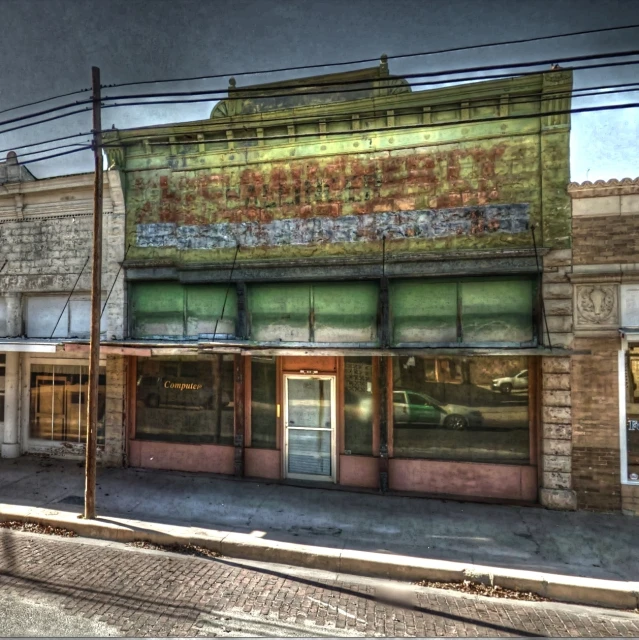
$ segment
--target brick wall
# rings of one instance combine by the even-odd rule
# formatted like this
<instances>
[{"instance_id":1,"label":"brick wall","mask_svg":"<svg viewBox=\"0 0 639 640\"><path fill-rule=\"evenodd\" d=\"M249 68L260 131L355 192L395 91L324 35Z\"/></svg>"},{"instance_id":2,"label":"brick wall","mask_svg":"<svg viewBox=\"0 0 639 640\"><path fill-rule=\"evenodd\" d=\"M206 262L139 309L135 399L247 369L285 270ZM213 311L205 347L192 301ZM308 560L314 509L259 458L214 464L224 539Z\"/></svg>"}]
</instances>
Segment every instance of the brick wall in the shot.
<instances>
[{"instance_id":1,"label":"brick wall","mask_svg":"<svg viewBox=\"0 0 639 640\"><path fill-rule=\"evenodd\" d=\"M589 338L576 338L575 345L576 350L585 349L592 351L590 355L573 356L572 379L573 410L572 415L573 443L573 485L576 492L578 508L611 511L618 511L621 506L619 431L618 358L619 340L614 338L599 339Z\"/></svg>"},{"instance_id":2,"label":"brick wall","mask_svg":"<svg viewBox=\"0 0 639 640\"><path fill-rule=\"evenodd\" d=\"M23 192L20 196L10 193L0 195L0 242L3 248L1 257L8 262L0 275L0 296L7 294L68 293L74 288L78 294L91 292L91 263L85 264L92 248L92 176L81 175L26 183L20 186ZM116 185L105 188L102 281L104 299L114 282L124 253L124 203ZM121 273L107 307L107 336L121 338L124 330L124 281Z\"/></svg>"},{"instance_id":3,"label":"brick wall","mask_svg":"<svg viewBox=\"0 0 639 640\"><path fill-rule=\"evenodd\" d=\"M573 249L575 265L590 264L631 263L637 262L637 257L639 253L639 215L621 215L617 216L598 216L576 217L573 221Z\"/></svg>"}]
</instances>

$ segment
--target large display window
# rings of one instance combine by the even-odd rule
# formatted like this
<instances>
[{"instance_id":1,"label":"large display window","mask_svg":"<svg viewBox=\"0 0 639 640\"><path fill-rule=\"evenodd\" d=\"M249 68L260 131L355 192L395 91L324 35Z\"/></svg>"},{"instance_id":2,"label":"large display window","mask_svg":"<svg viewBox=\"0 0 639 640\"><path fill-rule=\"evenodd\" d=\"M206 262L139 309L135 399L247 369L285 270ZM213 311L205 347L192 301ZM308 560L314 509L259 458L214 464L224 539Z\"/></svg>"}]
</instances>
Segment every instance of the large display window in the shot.
<instances>
[{"instance_id":1,"label":"large display window","mask_svg":"<svg viewBox=\"0 0 639 640\"><path fill-rule=\"evenodd\" d=\"M54 364L32 363L30 367L30 407L29 438L34 439L78 443L85 443L87 432L87 414L89 367L85 364ZM99 376L98 413L98 431L97 438L99 446L104 444L104 424L106 388L106 370L101 366Z\"/></svg>"},{"instance_id":2,"label":"large display window","mask_svg":"<svg viewBox=\"0 0 639 640\"><path fill-rule=\"evenodd\" d=\"M411 356L392 358L392 388L393 456L398 457L493 463L528 464L530 460L530 392L527 357L511 357L435 358Z\"/></svg>"},{"instance_id":3,"label":"large display window","mask_svg":"<svg viewBox=\"0 0 639 640\"><path fill-rule=\"evenodd\" d=\"M135 439L185 443L233 444L234 408L234 356L211 355L206 357L138 358L136 373Z\"/></svg>"}]
</instances>

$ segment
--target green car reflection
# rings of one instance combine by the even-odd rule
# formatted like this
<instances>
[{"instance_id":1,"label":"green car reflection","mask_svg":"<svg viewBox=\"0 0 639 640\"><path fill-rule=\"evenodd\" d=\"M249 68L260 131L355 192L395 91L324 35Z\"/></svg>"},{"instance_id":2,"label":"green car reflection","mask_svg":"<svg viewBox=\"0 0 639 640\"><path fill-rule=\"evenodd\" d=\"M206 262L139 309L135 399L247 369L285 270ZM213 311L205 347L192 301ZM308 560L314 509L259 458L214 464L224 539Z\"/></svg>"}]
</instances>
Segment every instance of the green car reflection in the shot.
<instances>
[{"instance_id":1,"label":"green car reflection","mask_svg":"<svg viewBox=\"0 0 639 640\"><path fill-rule=\"evenodd\" d=\"M453 430L462 430L468 428L475 428L483 426L483 417L480 411L460 405L450 404L442 404L428 395L410 390L397 390L393 391L393 417L395 426L401 428L429 426L436 427L440 426Z\"/></svg>"}]
</instances>

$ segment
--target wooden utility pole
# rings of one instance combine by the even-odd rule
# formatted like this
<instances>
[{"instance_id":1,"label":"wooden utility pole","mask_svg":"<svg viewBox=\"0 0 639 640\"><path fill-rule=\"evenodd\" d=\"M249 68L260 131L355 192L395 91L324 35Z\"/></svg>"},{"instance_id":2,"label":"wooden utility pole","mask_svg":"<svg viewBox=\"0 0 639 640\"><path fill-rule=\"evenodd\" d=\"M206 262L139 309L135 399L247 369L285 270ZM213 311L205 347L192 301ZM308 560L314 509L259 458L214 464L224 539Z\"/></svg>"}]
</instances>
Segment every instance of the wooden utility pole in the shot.
<instances>
[{"instance_id":1,"label":"wooden utility pole","mask_svg":"<svg viewBox=\"0 0 639 640\"><path fill-rule=\"evenodd\" d=\"M87 429L85 476L85 496L84 519L95 519L96 515L95 499L96 485L99 372L100 336L101 296L102 230L103 188L103 176L100 71L98 67L92 67L93 133L93 146L95 168L94 179L93 247L91 305L90 350Z\"/></svg>"}]
</instances>

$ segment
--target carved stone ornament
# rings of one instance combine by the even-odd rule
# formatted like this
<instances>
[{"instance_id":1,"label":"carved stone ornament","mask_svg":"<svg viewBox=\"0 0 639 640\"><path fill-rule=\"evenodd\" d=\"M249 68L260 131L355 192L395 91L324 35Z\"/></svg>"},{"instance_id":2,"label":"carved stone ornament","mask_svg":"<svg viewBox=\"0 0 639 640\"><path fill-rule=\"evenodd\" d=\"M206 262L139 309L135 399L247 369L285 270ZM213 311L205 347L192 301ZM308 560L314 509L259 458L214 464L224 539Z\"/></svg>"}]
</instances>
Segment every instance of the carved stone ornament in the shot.
<instances>
[{"instance_id":1,"label":"carved stone ornament","mask_svg":"<svg viewBox=\"0 0 639 640\"><path fill-rule=\"evenodd\" d=\"M582 325L609 326L618 324L618 294L616 285L593 284L591 285L582 285L576 287L576 300L577 324Z\"/></svg>"}]
</instances>

